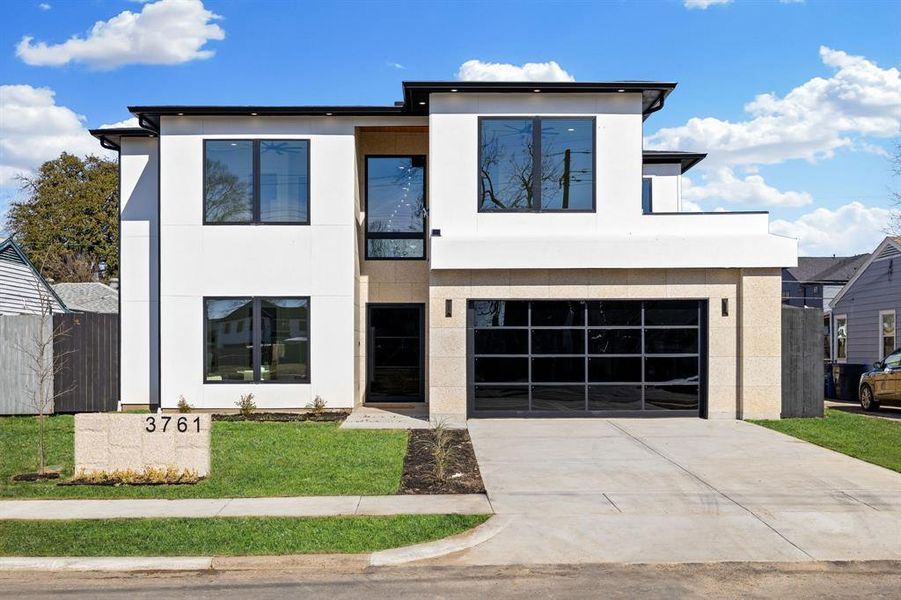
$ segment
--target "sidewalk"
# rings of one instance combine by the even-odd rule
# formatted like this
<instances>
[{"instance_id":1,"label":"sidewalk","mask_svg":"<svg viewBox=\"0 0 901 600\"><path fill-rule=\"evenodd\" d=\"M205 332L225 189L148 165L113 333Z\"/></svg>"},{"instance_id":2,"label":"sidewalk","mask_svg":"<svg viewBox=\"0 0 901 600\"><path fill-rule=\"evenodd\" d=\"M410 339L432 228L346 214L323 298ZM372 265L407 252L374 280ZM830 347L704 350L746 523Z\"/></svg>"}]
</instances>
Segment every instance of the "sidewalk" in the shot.
<instances>
[{"instance_id":1,"label":"sidewalk","mask_svg":"<svg viewBox=\"0 0 901 600\"><path fill-rule=\"evenodd\" d=\"M359 515L436 514L489 514L494 512L485 494L470 494L463 495L329 496L160 500L156 499L20 500L0 500L0 519L41 520L184 517L190 518L229 517L313 517Z\"/></svg>"}]
</instances>

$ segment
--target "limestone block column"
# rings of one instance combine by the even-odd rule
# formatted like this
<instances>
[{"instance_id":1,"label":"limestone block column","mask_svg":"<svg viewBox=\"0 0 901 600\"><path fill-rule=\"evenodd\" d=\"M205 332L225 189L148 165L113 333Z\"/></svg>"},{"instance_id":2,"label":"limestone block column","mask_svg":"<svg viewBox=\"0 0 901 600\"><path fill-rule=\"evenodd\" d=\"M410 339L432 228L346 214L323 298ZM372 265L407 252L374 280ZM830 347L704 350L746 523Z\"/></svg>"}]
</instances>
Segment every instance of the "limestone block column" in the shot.
<instances>
[{"instance_id":1,"label":"limestone block column","mask_svg":"<svg viewBox=\"0 0 901 600\"><path fill-rule=\"evenodd\" d=\"M778 268L765 269L742 269L739 287L739 346L738 367L739 417L743 419L779 419L781 410L781 272Z\"/></svg>"}]
</instances>

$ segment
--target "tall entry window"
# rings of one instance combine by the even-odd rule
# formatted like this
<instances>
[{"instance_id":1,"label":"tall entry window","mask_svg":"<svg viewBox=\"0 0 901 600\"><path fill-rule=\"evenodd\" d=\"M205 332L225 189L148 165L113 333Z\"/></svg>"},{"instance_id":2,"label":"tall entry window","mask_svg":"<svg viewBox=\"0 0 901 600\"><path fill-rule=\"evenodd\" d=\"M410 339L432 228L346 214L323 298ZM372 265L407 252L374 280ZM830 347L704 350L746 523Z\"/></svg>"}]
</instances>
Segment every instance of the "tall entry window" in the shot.
<instances>
[{"instance_id":1,"label":"tall entry window","mask_svg":"<svg viewBox=\"0 0 901 600\"><path fill-rule=\"evenodd\" d=\"M426 207L425 156L368 156L366 160L365 214L366 218L366 260L391 259L425 259Z\"/></svg>"},{"instance_id":2,"label":"tall entry window","mask_svg":"<svg viewBox=\"0 0 901 600\"><path fill-rule=\"evenodd\" d=\"M589 212L595 210L595 119L583 117L484 117L479 120L479 212Z\"/></svg>"},{"instance_id":3,"label":"tall entry window","mask_svg":"<svg viewBox=\"0 0 901 600\"><path fill-rule=\"evenodd\" d=\"M305 297L288 298L284 297L204 298L205 371L203 380L207 383L236 382L265 382L310 383L310 300Z\"/></svg>"},{"instance_id":4,"label":"tall entry window","mask_svg":"<svg viewBox=\"0 0 901 600\"><path fill-rule=\"evenodd\" d=\"M699 415L701 407L704 362L703 335L703 304L697 300L609 301L542 301L474 300L469 305L470 349L470 412L475 416L523 416L633 413L637 416L650 413Z\"/></svg>"},{"instance_id":5,"label":"tall entry window","mask_svg":"<svg viewBox=\"0 0 901 600\"><path fill-rule=\"evenodd\" d=\"M204 224L309 224L310 187L309 182L309 140L204 140Z\"/></svg>"}]
</instances>

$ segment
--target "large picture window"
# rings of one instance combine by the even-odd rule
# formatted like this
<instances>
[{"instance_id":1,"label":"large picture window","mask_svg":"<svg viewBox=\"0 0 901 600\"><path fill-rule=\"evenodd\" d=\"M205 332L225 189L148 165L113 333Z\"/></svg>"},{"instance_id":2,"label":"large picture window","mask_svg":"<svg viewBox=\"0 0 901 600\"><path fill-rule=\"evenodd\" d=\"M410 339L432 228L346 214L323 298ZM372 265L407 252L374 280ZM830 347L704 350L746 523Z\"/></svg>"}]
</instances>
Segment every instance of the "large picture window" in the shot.
<instances>
[{"instance_id":1,"label":"large picture window","mask_svg":"<svg viewBox=\"0 0 901 600\"><path fill-rule=\"evenodd\" d=\"M204 140L204 224L309 224L309 140Z\"/></svg>"},{"instance_id":2,"label":"large picture window","mask_svg":"<svg viewBox=\"0 0 901 600\"><path fill-rule=\"evenodd\" d=\"M425 174L426 160L424 156L368 156L366 160L365 214L366 220L366 260L389 259L425 259L426 206L426 189Z\"/></svg>"},{"instance_id":3,"label":"large picture window","mask_svg":"<svg viewBox=\"0 0 901 600\"><path fill-rule=\"evenodd\" d=\"M583 117L482 117L479 122L479 212L563 212L593 211L595 206L595 119Z\"/></svg>"},{"instance_id":4,"label":"large picture window","mask_svg":"<svg viewBox=\"0 0 901 600\"><path fill-rule=\"evenodd\" d=\"M205 373L204 378L205 383L236 382L267 382L308 383L310 379L310 322L309 297L228 297L228 298L204 298Z\"/></svg>"}]
</instances>

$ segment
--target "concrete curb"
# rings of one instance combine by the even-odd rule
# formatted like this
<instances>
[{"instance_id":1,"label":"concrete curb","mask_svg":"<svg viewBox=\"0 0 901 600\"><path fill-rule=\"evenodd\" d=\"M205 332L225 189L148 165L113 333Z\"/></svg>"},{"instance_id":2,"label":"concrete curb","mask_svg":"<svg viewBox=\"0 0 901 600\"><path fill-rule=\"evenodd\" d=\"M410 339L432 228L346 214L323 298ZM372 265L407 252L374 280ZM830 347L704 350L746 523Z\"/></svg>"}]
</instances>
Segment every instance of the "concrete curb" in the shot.
<instances>
[{"instance_id":1,"label":"concrete curb","mask_svg":"<svg viewBox=\"0 0 901 600\"><path fill-rule=\"evenodd\" d=\"M192 571L202 571L212 569L213 558L209 557L0 557L0 572L7 571Z\"/></svg>"},{"instance_id":2,"label":"concrete curb","mask_svg":"<svg viewBox=\"0 0 901 600\"><path fill-rule=\"evenodd\" d=\"M173 571L204 571L293 570L322 570L348 572L361 572L371 566L388 566L435 558L476 546L495 536L510 522L509 518L494 516L480 526L458 535L431 542L371 553L355 554L328 554L261 556L185 557L0 557L0 572L21 571L44 572L48 571L111 572Z\"/></svg>"},{"instance_id":3,"label":"concrete curb","mask_svg":"<svg viewBox=\"0 0 901 600\"><path fill-rule=\"evenodd\" d=\"M435 541L399 548L380 551L372 553L369 562L370 566L388 566L397 565L439 557L471 548L480 544L492 538L499 533L512 521L511 517L494 515L481 525L466 532L450 537Z\"/></svg>"}]
</instances>

